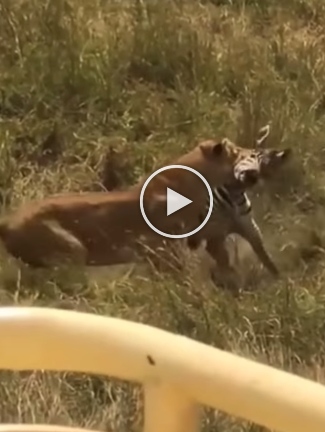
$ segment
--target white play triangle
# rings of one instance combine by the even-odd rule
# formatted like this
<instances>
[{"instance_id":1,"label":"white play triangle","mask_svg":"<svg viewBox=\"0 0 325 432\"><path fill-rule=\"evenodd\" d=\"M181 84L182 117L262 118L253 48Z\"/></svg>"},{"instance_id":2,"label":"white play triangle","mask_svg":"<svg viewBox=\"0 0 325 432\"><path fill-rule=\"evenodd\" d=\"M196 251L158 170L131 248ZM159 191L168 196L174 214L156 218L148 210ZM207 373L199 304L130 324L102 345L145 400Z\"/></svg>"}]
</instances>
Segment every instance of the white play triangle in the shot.
<instances>
[{"instance_id":1,"label":"white play triangle","mask_svg":"<svg viewBox=\"0 0 325 432\"><path fill-rule=\"evenodd\" d=\"M173 190L167 187L167 216L168 216L193 202L193 201L187 198Z\"/></svg>"}]
</instances>

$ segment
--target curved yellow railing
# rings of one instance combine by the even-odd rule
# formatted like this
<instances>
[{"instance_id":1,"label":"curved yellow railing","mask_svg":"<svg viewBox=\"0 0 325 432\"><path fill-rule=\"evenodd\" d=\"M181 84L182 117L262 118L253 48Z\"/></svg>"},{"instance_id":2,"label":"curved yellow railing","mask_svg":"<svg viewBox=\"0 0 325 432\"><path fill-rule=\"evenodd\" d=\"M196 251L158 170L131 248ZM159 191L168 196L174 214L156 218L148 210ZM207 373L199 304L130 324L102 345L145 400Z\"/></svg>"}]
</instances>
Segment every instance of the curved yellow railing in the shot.
<instances>
[{"instance_id":1,"label":"curved yellow railing","mask_svg":"<svg viewBox=\"0 0 325 432\"><path fill-rule=\"evenodd\" d=\"M31 307L1 307L0 312L0 369L25 370L44 369L54 371L70 371L101 374L143 383L145 392L144 432L198 432L200 428L199 405L207 405L278 431L288 432L325 431L325 387L320 384L220 350L181 336L152 327L124 320L71 311ZM0 432L83 432L86 430L44 425L0 425Z\"/></svg>"}]
</instances>

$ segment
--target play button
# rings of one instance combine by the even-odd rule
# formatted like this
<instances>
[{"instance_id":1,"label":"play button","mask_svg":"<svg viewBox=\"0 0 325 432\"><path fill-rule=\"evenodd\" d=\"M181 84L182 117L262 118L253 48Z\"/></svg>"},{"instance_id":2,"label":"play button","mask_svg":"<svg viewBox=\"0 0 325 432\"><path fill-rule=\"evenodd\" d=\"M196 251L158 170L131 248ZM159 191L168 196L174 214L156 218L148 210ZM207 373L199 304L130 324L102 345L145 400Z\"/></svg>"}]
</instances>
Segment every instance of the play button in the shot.
<instances>
[{"instance_id":1,"label":"play button","mask_svg":"<svg viewBox=\"0 0 325 432\"><path fill-rule=\"evenodd\" d=\"M183 165L171 165L160 168L150 175L143 184L140 194L140 209L143 219L152 230L164 237L178 239L189 237L201 230L208 221L212 213L213 207L213 195L212 190L208 182L201 173L190 167ZM176 170L172 173L163 173L168 170ZM188 173L181 173L180 170L184 170ZM198 226L194 226L197 222ZM188 232L184 232L187 228Z\"/></svg>"},{"instance_id":2,"label":"play button","mask_svg":"<svg viewBox=\"0 0 325 432\"><path fill-rule=\"evenodd\" d=\"M180 194L173 190L167 187L167 216L168 216L183 208L193 202L193 201Z\"/></svg>"}]
</instances>

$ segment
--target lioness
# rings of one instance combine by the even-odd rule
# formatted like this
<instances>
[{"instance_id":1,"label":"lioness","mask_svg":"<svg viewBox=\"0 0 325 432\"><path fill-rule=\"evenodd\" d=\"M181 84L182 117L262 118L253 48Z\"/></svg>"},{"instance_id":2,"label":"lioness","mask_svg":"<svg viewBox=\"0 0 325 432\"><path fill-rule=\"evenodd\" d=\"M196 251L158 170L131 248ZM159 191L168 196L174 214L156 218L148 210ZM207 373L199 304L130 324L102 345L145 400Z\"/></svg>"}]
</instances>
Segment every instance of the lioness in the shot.
<instances>
[{"instance_id":1,"label":"lioness","mask_svg":"<svg viewBox=\"0 0 325 432\"><path fill-rule=\"evenodd\" d=\"M141 182L128 191L56 195L25 205L0 221L0 236L7 251L13 256L34 267L43 267L66 263L84 264L92 266L99 266L126 263L135 259L135 252L139 251L139 239L144 238L148 240L151 247L157 248L162 242L163 238L151 230L144 221L140 211L139 200ZM198 179L184 170L166 170L157 175L149 185L144 202L145 210L152 223L164 232L182 229L186 232L195 228L207 195L204 184ZM174 164L186 165L200 172L213 187L232 181L236 165L251 154L252 150L241 148L227 140L219 141L208 141L198 144L193 150L179 158ZM197 191L198 201L194 204L183 210L181 224L177 214L166 216L166 186L174 188L180 193L185 195ZM249 177L250 173L244 174ZM242 181L246 180L245 175Z\"/></svg>"}]
</instances>

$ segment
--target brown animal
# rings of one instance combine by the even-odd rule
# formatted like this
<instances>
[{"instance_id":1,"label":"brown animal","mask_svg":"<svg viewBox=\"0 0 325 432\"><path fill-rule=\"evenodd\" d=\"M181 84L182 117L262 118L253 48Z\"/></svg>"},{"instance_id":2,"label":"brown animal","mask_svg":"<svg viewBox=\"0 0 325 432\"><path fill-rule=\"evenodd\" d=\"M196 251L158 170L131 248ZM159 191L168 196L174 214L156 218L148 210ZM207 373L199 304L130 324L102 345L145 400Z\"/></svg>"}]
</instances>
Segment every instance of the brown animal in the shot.
<instances>
[{"instance_id":1,"label":"brown animal","mask_svg":"<svg viewBox=\"0 0 325 432\"><path fill-rule=\"evenodd\" d=\"M151 248L158 248L162 243L163 239L149 228L143 219L140 211L139 198L142 182L127 191L56 195L21 207L9 216L3 218L0 224L0 236L6 249L12 255L33 267L43 267L66 263L84 264L93 266L102 265L110 265L129 262L136 259L136 252L142 251L138 241L144 238ZM188 231L196 227L198 218L202 211L201 206L205 201L207 193L202 182L184 170L166 170L155 177L148 187L144 201L145 210L152 223L163 231ZM225 183L232 181L236 164L251 155L252 151L237 146L225 139L220 142L210 141L201 143L191 151L173 163L191 167L200 172L213 187ZM198 201L170 216L166 216L166 185L186 196L196 190Z\"/></svg>"}]
</instances>

